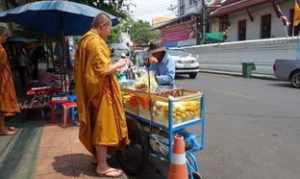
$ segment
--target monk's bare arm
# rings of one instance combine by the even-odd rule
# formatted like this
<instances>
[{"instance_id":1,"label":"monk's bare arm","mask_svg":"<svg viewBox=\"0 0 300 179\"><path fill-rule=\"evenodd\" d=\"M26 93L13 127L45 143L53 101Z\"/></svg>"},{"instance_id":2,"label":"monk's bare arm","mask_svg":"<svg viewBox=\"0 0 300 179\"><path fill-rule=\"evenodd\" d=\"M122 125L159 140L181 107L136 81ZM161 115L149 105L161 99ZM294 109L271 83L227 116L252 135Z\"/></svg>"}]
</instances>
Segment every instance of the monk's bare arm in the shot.
<instances>
[{"instance_id":1,"label":"monk's bare arm","mask_svg":"<svg viewBox=\"0 0 300 179\"><path fill-rule=\"evenodd\" d=\"M127 65L125 64L127 63L125 59L120 59L119 61L113 64L110 64L106 72L104 73L107 74L111 74L115 72L121 68L125 66L123 65Z\"/></svg>"},{"instance_id":2,"label":"monk's bare arm","mask_svg":"<svg viewBox=\"0 0 300 179\"><path fill-rule=\"evenodd\" d=\"M92 39L90 43L90 47L88 47L88 50L91 56L92 56L92 60L90 63L90 64L95 72L101 76L103 75L107 75L111 74L115 72L122 67L127 64L128 60L126 59L121 59L117 62L112 64L110 59L104 55L104 49L100 46L98 44L97 40Z\"/></svg>"}]
</instances>

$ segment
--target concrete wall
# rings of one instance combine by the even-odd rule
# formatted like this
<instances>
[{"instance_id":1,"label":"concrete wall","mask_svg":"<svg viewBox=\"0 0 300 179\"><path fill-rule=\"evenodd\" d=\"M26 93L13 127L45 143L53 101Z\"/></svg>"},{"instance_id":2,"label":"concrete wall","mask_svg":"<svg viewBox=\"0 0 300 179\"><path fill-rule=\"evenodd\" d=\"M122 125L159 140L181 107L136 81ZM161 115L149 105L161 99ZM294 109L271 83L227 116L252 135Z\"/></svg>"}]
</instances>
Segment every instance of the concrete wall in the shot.
<instances>
[{"instance_id":1,"label":"concrete wall","mask_svg":"<svg viewBox=\"0 0 300 179\"><path fill-rule=\"evenodd\" d=\"M228 36L227 41L237 41L238 39L238 21L246 19L247 21L247 29L246 38L247 40L256 39L260 39L261 23L261 16L269 14L271 14L271 37L283 37L287 36L287 32L288 32L287 28L283 25L282 21L277 17L275 11L274 11L271 3L268 3L261 5L250 8L249 9L254 19L253 23L251 21L246 11L247 10L240 11L229 15L229 18L230 26L228 29ZM284 14L289 18L290 14L290 9L292 9L294 5L292 0L286 0L279 4ZM213 29L219 29L219 21L214 18L213 18L211 22L212 22L211 27L217 27Z\"/></svg>"},{"instance_id":2,"label":"concrete wall","mask_svg":"<svg viewBox=\"0 0 300 179\"><path fill-rule=\"evenodd\" d=\"M296 49L299 44L300 40L295 37L290 37L288 38L280 38L257 40L253 40L232 42L228 42L217 44L213 44L194 46L186 47L182 48L193 54L199 60L201 69L223 70L226 71L241 72L243 62L254 62L256 65L256 73L267 74L273 74L272 65L276 59L296 59Z\"/></svg>"}]
</instances>

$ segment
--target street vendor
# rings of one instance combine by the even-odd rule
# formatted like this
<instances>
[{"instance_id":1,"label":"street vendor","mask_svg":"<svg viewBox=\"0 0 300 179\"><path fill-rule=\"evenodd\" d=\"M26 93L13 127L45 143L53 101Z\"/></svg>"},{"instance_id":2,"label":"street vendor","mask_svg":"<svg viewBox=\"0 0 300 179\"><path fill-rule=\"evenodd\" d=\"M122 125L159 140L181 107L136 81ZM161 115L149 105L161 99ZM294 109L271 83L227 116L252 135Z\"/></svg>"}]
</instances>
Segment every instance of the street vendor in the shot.
<instances>
[{"instance_id":1,"label":"street vendor","mask_svg":"<svg viewBox=\"0 0 300 179\"><path fill-rule=\"evenodd\" d=\"M149 67L150 71L154 71L156 77L156 81L157 81L159 85L168 85L173 86L175 83L175 63L173 59L168 55L166 48L162 47L159 42L151 42L147 51L148 51L148 57L146 61L146 65Z\"/></svg>"},{"instance_id":2,"label":"street vendor","mask_svg":"<svg viewBox=\"0 0 300 179\"><path fill-rule=\"evenodd\" d=\"M7 127L5 124L5 117L12 116L21 111L20 110L17 100L15 88L12 77L12 73L6 52L2 45L4 43L5 43L9 35L9 31L4 27L0 26L0 135L12 135L16 133L16 128L12 127Z\"/></svg>"},{"instance_id":3,"label":"street vendor","mask_svg":"<svg viewBox=\"0 0 300 179\"><path fill-rule=\"evenodd\" d=\"M79 138L81 142L97 159L97 164L96 171L100 176L107 177L118 177L122 175L123 171L109 166L107 162L107 151L110 149L117 149L129 143L126 120L122 102L120 87L115 74L120 69L129 64L129 59L122 58L113 64L111 60L111 52L106 42L112 31L112 23L110 19L106 14L102 13L95 17L92 24L92 29L82 36L77 49L75 60L75 77L78 112L80 125Z\"/></svg>"}]
</instances>

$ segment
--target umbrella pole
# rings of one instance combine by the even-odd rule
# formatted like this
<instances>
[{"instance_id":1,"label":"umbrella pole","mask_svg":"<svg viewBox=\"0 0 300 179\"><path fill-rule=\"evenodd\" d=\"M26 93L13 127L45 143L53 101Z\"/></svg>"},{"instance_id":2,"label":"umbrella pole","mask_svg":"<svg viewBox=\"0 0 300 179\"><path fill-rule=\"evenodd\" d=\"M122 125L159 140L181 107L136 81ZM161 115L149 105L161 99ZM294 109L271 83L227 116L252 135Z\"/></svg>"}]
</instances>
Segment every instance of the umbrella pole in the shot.
<instances>
[{"instance_id":1,"label":"umbrella pole","mask_svg":"<svg viewBox=\"0 0 300 179\"><path fill-rule=\"evenodd\" d=\"M63 73L62 72L63 79L63 91L66 92L67 92L66 76L67 74L66 66L65 51L64 35L62 35L62 48L63 60L62 58L63 62L63 71L62 69Z\"/></svg>"},{"instance_id":2,"label":"umbrella pole","mask_svg":"<svg viewBox=\"0 0 300 179\"><path fill-rule=\"evenodd\" d=\"M64 30L63 20L63 16L60 12L60 19L61 33L62 47L63 63L62 78L62 86L63 92L68 92L67 88L66 79L67 72L66 70L66 66L65 51L65 45L64 32L63 28Z\"/></svg>"}]
</instances>

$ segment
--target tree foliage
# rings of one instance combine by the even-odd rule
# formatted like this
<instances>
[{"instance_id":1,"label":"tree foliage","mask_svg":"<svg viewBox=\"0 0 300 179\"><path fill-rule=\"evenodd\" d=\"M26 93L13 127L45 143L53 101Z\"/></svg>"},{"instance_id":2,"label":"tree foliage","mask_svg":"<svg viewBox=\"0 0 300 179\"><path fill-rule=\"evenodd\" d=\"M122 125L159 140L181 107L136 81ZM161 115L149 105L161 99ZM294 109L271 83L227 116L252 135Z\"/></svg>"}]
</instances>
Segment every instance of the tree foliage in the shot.
<instances>
[{"instance_id":1,"label":"tree foliage","mask_svg":"<svg viewBox=\"0 0 300 179\"><path fill-rule=\"evenodd\" d=\"M154 40L158 40L159 36L159 34L158 32L153 30L151 24L150 26L149 22L138 20L140 21L134 21L134 20L130 18L126 18L121 21L118 26L114 28L110 40L111 43L119 43L119 39L121 32L128 32L131 38L131 39L135 44L140 45L146 44L150 41Z\"/></svg>"},{"instance_id":2,"label":"tree foliage","mask_svg":"<svg viewBox=\"0 0 300 179\"><path fill-rule=\"evenodd\" d=\"M125 4L124 0L111 0L107 1L103 0L69 0L71 1L80 3L95 7L111 14L121 18L125 18L128 17L128 13L122 9Z\"/></svg>"},{"instance_id":3,"label":"tree foliage","mask_svg":"<svg viewBox=\"0 0 300 179\"><path fill-rule=\"evenodd\" d=\"M120 23L115 27L113 29L112 34L109 40L112 43L119 43L119 38L121 34L121 32L128 32L129 34L130 28L134 22L130 17L126 17L128 18L121 19Z\"/></svg>"},{"instance_id":4,"label":"tree foliage","mask_svg":"<svg viewBox=\"0 0 300 179\"><path fill-rule=\"evenodd\" d=\"M154 40L158 40L159 36L159 34L158 32L153 30L152 27L149 22L140 20L138 21L133 23L130 29L130 33L132 40L137 44L141 44L139 45L146 44L150 41Z\"/></svg>"}]
</instances>

